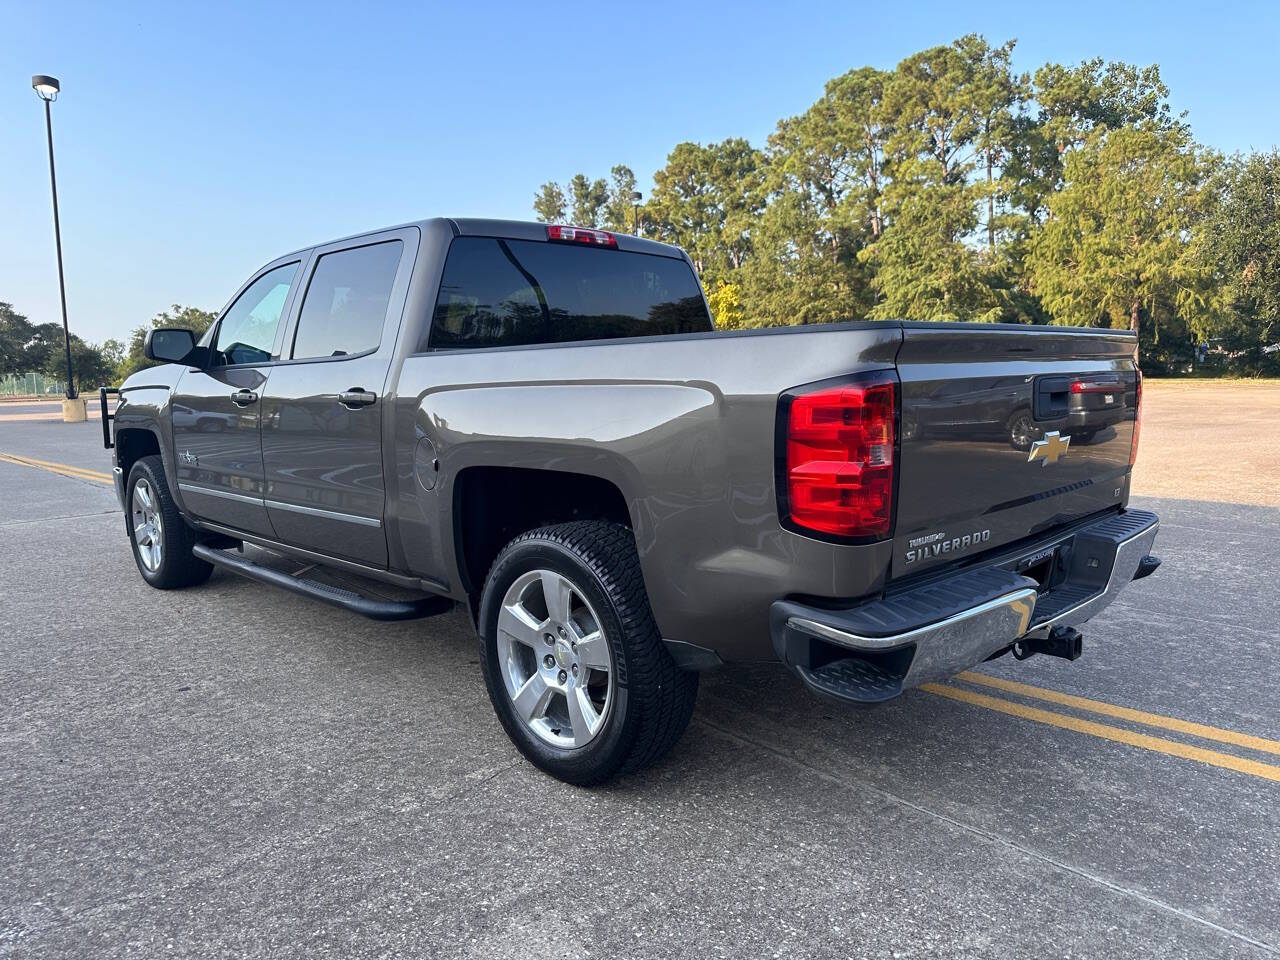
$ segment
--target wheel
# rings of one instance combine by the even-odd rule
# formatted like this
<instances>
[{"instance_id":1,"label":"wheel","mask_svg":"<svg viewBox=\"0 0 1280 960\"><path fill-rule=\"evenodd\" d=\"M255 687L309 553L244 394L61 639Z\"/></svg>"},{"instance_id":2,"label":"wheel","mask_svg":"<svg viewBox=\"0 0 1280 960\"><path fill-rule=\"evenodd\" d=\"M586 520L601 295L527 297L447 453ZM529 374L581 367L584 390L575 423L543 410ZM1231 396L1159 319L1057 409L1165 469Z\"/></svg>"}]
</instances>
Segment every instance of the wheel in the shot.
<instances>
[{"instance_id":1,"label":"wheel","mask_svg":"<svg viewBox=\"0 0 1280 960\"><path fill-rule=\"evenodd\" d=\"M173 589L195 585L207 581L213 569L212 565L191 554L196 540L195 531L185 523L171 497L165 481L161 456L153 455L138 459L130 471L127 488L126 517L134 558L141 575L148 584L159 589Z\"/></svg>"},{"instance_id":2,"label":"wheel","mask_svg":"<svg viewBox=\"0 0 1280 960\"><path fill-rule=\"evenodd\" d=\"M1014 448L1021 451L1029 450L1033 442L1041 438L1041 431L1035 424L1030 410L1022 409L1013 413L1005 425L1009 441Z\"/></svg>"},{"instance_id":3,"label":"wheel","mask_svg":"<svg viewBox=\"0 0 1280 960\"><path fill-rule=\"evenodd\" d=\"M566 782L587 786L641 769L664 755L677 741L691 718L698 685L698 674L679 669L663 645L650 611L631 530L604 521L579 521L541 528L516 537L497 557L486 580L479 607L481 658L488 692L500 722L519 750L538 768Z\"/></svg>"}]
</instances>

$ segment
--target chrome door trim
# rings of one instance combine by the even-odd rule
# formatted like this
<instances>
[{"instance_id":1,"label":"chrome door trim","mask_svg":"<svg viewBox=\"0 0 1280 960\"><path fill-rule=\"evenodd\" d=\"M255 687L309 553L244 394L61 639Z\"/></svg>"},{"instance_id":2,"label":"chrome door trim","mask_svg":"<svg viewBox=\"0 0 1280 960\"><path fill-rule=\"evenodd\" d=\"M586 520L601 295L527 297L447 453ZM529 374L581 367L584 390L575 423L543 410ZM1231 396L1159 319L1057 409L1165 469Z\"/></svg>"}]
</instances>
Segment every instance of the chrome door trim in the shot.
<instances>
[{"instance_id":1,"label":"chrome door trim","mask_svg":"<svg viewBox=\"0 0 1280 960\"><path fill-rule=\"evenodd\" d=\"M179 482L178 487L181 492L201 494L224 499L258 505L264 505L264 498L245 495L210 487L183 482Z\"/></svg>"},{"instance_id":2,"label":"chrome door trim","mask_svg":"<svg viewBox=\"0 0 1280 960\"><path fill-rule=\"evenodd\" d=\"M354 515L314 507L271 500L264 500L267 509L278 509L307 515L348 522L367 526L382 527L381 519Z\"/></svg>"}]
</instances>

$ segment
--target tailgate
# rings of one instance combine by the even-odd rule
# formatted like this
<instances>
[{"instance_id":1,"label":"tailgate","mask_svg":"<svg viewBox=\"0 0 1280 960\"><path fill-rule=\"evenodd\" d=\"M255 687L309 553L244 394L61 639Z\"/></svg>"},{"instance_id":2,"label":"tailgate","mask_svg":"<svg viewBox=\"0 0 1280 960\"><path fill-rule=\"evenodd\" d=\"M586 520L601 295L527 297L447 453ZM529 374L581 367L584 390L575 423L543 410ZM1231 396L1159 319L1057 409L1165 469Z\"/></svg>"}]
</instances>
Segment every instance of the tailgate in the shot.
<instances>
[{"instance_id":1,"label":"tailgate","mask_svg":"<svg viewBox=\"0 0 1280 960\"><path fill-rule=\"evenodd\" d=\"M904 341L897 360L901 386L901 445L892 578L916 575L1052 529L1127 500L1130 451L1136 405L1135 338L1128 333L982 325L904 324Z\"/></svg>"}]
</instances>

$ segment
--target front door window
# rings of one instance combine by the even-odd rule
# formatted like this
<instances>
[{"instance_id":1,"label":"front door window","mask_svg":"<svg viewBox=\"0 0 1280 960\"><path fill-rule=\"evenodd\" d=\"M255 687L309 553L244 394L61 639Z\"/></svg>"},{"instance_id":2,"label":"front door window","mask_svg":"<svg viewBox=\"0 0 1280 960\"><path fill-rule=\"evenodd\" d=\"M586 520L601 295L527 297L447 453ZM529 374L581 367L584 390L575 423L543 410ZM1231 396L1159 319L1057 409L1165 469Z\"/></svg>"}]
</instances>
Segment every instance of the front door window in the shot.
<instances>
[{"instance_id":1,"label":"front door window","mask_svg":"<svg viewBox=\"0 0 1280 960\"><path fill-rule=\"evenodd\" d=\"M258 364L270 362L277 331L289 290L298 265L294 263L278 267L262 275L248 287L222 317L214 349L214 365Z\"/></svg>"}]
</instances>

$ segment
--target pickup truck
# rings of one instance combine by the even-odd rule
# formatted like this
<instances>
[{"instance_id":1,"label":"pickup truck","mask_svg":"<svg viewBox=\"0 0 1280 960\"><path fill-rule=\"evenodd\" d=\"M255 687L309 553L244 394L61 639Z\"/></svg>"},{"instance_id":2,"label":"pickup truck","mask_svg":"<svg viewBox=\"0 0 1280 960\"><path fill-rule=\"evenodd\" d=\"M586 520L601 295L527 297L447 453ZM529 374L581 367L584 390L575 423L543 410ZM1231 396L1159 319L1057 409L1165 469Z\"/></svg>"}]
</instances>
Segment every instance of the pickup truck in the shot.
<instances>
[{"instance_id":1,"label":"pickup truck","mask_svg":"<svg viewBox=\"0 0 1280 960\"><path fill-rule=\"evenodd\" d=\"M549 774L585 786L645 767L671 748L691 718L700 672L729 661L779 661L818 696L871 705L1002 655L1079 657L1079 625L1106 607L1129 581L1153 572L1157 516L1126 506L1139 436L1141 381L1129 331L1010 325L872 322L716 331L688 255L648 239L566 226L443 217L339 240L279 257L253 274L199 341L189 330L153 329L144 350L158 364L128 378L104 434L138 572L160 590L199 585L218 567L380 620L426 617L464 605L478 631L484 680L499 721L524 756Z\"/></svg>"}]
</instances>

